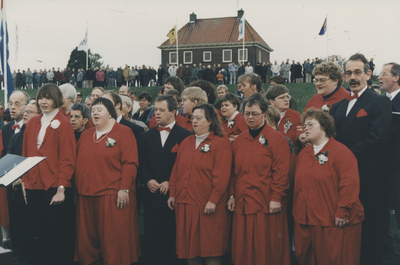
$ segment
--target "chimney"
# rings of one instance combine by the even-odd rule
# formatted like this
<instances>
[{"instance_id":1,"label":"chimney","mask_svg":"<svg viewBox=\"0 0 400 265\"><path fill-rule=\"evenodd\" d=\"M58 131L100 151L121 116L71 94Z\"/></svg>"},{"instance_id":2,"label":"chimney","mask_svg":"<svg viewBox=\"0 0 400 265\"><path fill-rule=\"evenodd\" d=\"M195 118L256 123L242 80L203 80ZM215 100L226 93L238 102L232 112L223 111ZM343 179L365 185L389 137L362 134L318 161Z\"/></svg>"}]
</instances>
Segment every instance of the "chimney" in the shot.
<instances>
[{"instance_id":1,"label":"chimney","mask_svg":"<svg viewBox=\"0 0 400 265\"><path fill-rule=\"evenodd\" d=\"M196 23L197 17L197 15L193 12L194 13L190 14L190 23Z\"/></svg>"},{"instance_id":2,"label":"chimney","mask_svg":"<svg viewBox=\"0 0 400 265\"><path fill-rule=\"evenodd\" d=\"M241 19L244 13L243 9L239 10L238 9L238 14L237 18L240 19Z\"/></svg>"}]
</instances>

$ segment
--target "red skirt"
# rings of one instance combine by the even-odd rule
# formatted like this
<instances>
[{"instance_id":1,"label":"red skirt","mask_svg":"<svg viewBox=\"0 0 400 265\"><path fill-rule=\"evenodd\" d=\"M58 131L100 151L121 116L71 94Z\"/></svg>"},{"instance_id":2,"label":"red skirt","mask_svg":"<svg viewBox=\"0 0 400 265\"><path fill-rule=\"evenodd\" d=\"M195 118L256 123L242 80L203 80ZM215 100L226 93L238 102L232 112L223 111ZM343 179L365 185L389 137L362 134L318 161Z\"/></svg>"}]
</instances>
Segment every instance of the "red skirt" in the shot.
<instances>
[{"instance_id":1,"label":"red skirt","mask_svg":"<svg viewBox=\"0 0 400 265\"><path fill-rule=\"evenodd\" d=\"M277 264L282 265L290 265L290 255L288 229L286 213L285 210L275 214L258 213L252 214L245 214L243 215L234 213L232 229L232 260L235 265L264 264L271 265Z\"/></svg>"},{"instance_id":2,"label":"red skirt","mask_svg":"<svg viewBox=\"0 0 400 265\"><path fill-rule=\"evenodd\" d=\"M356 265L360 264L361 238L361 223L349 226L344 228L302 225L295 222L294 227L294 231L295 251L299 264L310 265L322 264L327 265L340 265L344 264L349 265Z\"/></svg>"},{"instance_id":3,"label":"red skirt","mask_svg":"<svg viewBox=\"0 0 400 265\"><path fill-rule=\"evenodd\" d=\"M205 206L201 206L182 203L176 203L175 209L177 233L176 240L176 252L179 259L191 259L199 256L202 257L219 257L226 253L229 249L229 237L231 218L225 203L221 203L217 205L216 210L213 214L208 215L204 213Z\"/></svg>"},{"instance_id":4,"label":"red skirt","mask_svg":"<svg viewBox=\"0 0 400 265\"><path fill-rule=\"evenodd\" d=\"M133 192L129 194L129 203L127 207L122 210L116 207L117 198L117 194L112 195L94 196L86 196L78 195L77 202L77 227L75 253L75 261L77 261L82 265L87 265L92 263L101 258L103 259L104 265L112 265L116 264L123 265L129 265L132 263L137 262L140 255L140 249L137 212L136 207L136 194Z\"/></svg>"},{"instance_id":5,"label":"red skirt","mask_svg":"<svg viewBox=\"0 0 400 265\"><path fill-rule=\"evenodd\" d=\"M7 195L6 188L4 187L0 187L0 223L2 227L9 227L9 217L8 210Z\"/></svg>"}]
</instances>

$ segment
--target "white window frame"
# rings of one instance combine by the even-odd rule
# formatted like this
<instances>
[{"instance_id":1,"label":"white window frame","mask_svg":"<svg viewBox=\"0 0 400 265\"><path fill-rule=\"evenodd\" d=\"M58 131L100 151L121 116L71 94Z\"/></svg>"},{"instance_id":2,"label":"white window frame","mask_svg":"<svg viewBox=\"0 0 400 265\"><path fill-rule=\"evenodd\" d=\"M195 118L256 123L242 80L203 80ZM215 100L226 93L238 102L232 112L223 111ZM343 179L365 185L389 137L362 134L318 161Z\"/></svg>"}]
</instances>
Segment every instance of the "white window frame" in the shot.
<instances>
[{"instance_id":1,"label":"white window frame","mask_svg":"<svg viewBox=\"0 0 400 265\"><path fill-rule=\"evenodd\" d=\"M246 48L244 49L245 53L244 51L244 57L245 57L243 61L240 57L240 51L243 51L243 49L238 49L238 61L241 62L247 62L248 60L248 49Z\"/></svg>"},{"instance_id":2,"label":"white window frame","mask_svg":"<svg viewBox=\"0 0 400 265\"><path fill-rule=\"evenodd\" d=\"M171 61L172 54L178 55L177 54L177 52L169 52L169 63L171 66L173 62L174 64L177 65L177 61L174 62ZM176 58L177 60L177 55Z\"/></svg>"},{"instance_id":3,"label":"white window frame","mask_svg":"<svg viewBox=\"0 0 400 265\"><path fill-rule=\"evenodd\" d=\"M184 64L192 64L193 58L193 52L191 51L184 51L183 56ZM190 61L186 61L186 54L189 53L190 55Z\"/></svg>"},{"instance_id":4,"label":"white window frame","mask_svg":"<svg viewBox=\"0 0 400 265\"><path fill-rule=\"evenodd\" d=\"M232 49L224 49L226 50L222 50L222 58L224 63L231 62L232 62ZM226 60L225 57L225 51L229 51L230 53L230 60Z\"/></svg>"},{"instance_id":5,"label":"white window frame","mask_svg":"<svg viewBox=\"0 0 400 265\"><path fill-rule=\"evenodd\" d=\"M212 60L212 52L210 51L204 51L203 54L203 62L211 62ZM205 57L206 53L209 53L210 55L210 59L208 60L207 61Z\"/></svg>"}]
</instances>

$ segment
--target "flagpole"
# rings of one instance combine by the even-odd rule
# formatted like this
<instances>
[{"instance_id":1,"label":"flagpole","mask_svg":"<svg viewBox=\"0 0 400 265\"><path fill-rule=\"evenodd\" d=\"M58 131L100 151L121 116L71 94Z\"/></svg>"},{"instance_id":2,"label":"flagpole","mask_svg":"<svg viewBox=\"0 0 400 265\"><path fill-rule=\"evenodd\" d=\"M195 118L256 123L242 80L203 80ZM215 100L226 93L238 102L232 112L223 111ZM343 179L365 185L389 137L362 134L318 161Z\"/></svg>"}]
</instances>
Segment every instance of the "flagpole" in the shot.
<instances>
[{"instance_id":1,"label":"flagpole","mask_svg":"<svg viewBox=\"0 0 400 265\"><path fill-rule=\"evenodd\" d=\"M179 59L178 44L178 31L177 22L177 18L176 21L176 27L175 25L176 29L176 43L177 59L177 69L179 66Z\"/></svg>"},{"instance_id":2,"label":"flagpole","mask_svg":"<svg viewBox=\"0 0 400 265\"><path fill-rule=\"evenodd\" d=\"M87 37L86 41L87 39L86 44L87 49L86 56L86 72L88 69L88 49L89 51L88 44L88 36L85 37ZM86 34L88 35L88 21L87 24L87 30Z\"/></svg>"},{"instance_id":3,"label":"flagpole","mask_svg":"<svg viewBox=\"0 0 400 265\"><path fill-rule=\"evenodd\" d=\"M7 52L6 54L7 48L7 44L6 35L7 37L6 30L6 19L5 14L6 16L5 7L5 0L2 0L2 16L3 36L3 66L4 86L4 106L6 110L8 107L8 89L7 82L8 82L7 78L8 74L7 70Z\"/></svg>"},{"instance_id":4,"label":"flagpole","mask_svg":"<svg viewBox=\"0 0 400 265\"><path fill-rule=\"evenodd\" d=\"M329 36L328 38L329 32L327 29L327 18L328 14L326 14L326 32L327 32L326 36L326 40L327 54L327 58L329 62L329 57L328 46L328 42Z\"/></svg>"}]
</instances>

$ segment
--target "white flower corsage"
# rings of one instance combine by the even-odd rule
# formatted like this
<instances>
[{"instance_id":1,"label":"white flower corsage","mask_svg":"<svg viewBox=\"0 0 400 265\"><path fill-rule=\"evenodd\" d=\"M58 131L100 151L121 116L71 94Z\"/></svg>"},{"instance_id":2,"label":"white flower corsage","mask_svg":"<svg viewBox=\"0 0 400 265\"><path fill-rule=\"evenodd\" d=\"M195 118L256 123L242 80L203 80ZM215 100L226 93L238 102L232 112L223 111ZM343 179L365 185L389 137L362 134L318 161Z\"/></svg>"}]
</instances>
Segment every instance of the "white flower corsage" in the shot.
<instances>
[{"instance_id":1,"label":"white flower corsage","mask_svg":"<svg viewBox=\"0 0 400 265\"><path fill-rule=\"evenodd\" d=\"M235 125L235 121L232 121L228 127L231 129L233 129L234 125Z\"/></svg>"},{"instance_id":2,"label":"white flower corsage","mask_svg":"<svg viewBox=\"0 0 400 265\"><path fill-rule=\"evenodd\" d=\"M329 103L327 103L327 104L322 106L321 109L325 112L329 112L330 108L329 110Z\"/></svg>"},{"instance_id":3,"label":"white flower corsage","mask_svg":"<svg viewBox=\"0 0 400 265\"><path fill-rule=\"evenodd\" d=\"M50 124L51 128L55 129L59 129L57 128L61 125L60 124L59 120L56 119L52 121L51 122Z\"/></svg>"},{"instance_id":4,"label":"white flower corsage","mask_svg":"<svg viewBox=\"0 0 400 265\"><path fill-rule=\"evenodd\" d=\"M261 144L266 146L269 147L268 141L265 137L264 135L261 135L259 139L259 141Z\"/></svg>"},{"instance_id":5,"label":"white flower corsage","mask_svg":"<svg viewBox=\"0 0 400 265\"><path fill-rule=\"evenodd\" d=\"M328 162L328 156L329 150L325 151L327 152L321 152L321 154L317 156L315 156L318 161L320 165L322 165L327 162Z\"/></svg>"},{"instance_id":6,"label":"white flower corsage","mask_svg":"<svg viewBox=\"0 0 400 265\"><path fill-rule=\"evenodd\" d=\"M200 150L201 152L206 153L210 151L210 147L211 143L207 145L206 143L202 148L201 146Z\"/></svg>"},{"instance_id":7,"label":"white flower corsage","mask_svg":"<svg viewBox=\"0 0 400 265\"><path fill-rule=\"evenodd\" d=\"M116 145L116 140L108 137L107 136L106 147L112 147Z\"/></svg>"},{"instance_id":8,"label":"white flower corsage","mask_svg":"<svg viewBox=\"0 0 400 265\"><path fill-rule=\"evenodd\" d=\"M287 118L285 123L284 126L284 133L286 134L288 130L292 127L293 124L290 122L289 118Z\"/></svg>"}]
</instances>

